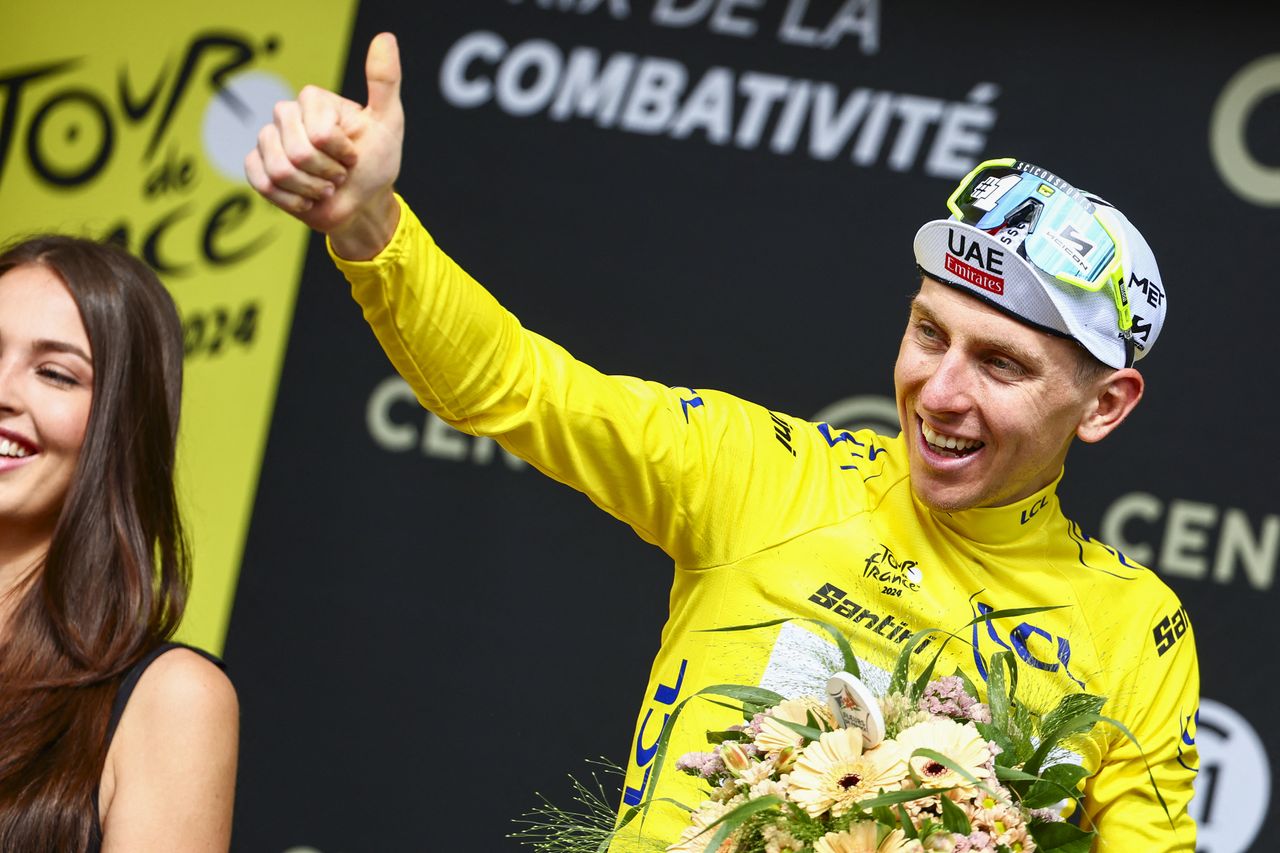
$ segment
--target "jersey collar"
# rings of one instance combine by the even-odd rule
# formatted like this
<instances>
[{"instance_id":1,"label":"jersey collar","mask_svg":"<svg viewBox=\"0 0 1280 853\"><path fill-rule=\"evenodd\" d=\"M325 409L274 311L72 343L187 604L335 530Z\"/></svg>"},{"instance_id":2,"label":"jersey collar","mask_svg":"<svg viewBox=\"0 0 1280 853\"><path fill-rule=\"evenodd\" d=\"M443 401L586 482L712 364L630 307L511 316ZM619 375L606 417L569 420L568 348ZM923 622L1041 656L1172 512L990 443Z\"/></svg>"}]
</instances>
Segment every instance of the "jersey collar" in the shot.
<instances>
[{"instance_id":1,"label":"jersey collar","mask_svg":"<svg viewBox=\"0 0 1280 853\"><path fill-rule=\"evenodd\" d=\"M1060 515L1056 490L1063 474L1061 470L1057 477L1045 487L1026 498L1005 506L977 508L948 513L923 509L934 517L939 524L966 539L991 545L1012 544L1038 533L1046 526L1050 519Z\"/></svg>"}]
</instances>

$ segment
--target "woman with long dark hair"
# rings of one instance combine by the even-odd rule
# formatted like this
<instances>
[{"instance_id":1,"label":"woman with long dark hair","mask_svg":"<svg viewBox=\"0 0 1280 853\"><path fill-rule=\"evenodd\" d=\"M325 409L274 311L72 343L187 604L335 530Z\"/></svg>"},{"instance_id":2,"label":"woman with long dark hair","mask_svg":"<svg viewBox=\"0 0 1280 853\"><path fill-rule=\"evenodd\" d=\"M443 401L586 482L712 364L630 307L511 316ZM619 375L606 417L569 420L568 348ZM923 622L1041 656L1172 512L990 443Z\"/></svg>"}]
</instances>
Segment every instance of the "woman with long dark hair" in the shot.
<instances>
[{"instance_id":1,"label":"woman with long dark hair","mask_svg":"<svg viewBox=\"0 0 1280 853\"><path fill-rule=\"evenodd\" d=\"M0 851L87 851L226 851L229 845L238 733L238 710L234 690L214 658L168 641L180 621L189 580L188 557L173 482L183 358L180 321L170 296L148 267L116 247L65 236L39 236L0 251Z\"/></svg>"}]
</instances>

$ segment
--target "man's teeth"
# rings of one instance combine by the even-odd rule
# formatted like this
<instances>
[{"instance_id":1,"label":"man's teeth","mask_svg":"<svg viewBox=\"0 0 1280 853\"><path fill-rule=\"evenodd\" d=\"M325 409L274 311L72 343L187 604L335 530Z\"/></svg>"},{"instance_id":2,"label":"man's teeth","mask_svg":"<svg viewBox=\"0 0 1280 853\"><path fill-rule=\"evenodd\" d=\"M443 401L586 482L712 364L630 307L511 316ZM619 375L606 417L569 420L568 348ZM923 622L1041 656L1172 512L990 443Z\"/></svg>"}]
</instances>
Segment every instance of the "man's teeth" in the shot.
<instances>
[{"instance_id":1,"label":"man's teeth","mask_svg":"<svg viewBox=\"0 0 1280 853\"><path fill-rule=\"evenodd\" d=\"M16 442L13 442L7 439L0 439L0 456L23 458L28 455L27 449Z\"/></svg>"},{"instance_id":2,"label":"man's teeth","mask_svg":"<svg viewBox=\"0 0 1280 853\"><path fill-rule=\"evenodd\" d=\"M962 452L981 447L983 442L976 440L966 439L943 435L934 431L926 424L922 424L922 431L927 442L934 446Z\"/></svg>"}]
</instances>

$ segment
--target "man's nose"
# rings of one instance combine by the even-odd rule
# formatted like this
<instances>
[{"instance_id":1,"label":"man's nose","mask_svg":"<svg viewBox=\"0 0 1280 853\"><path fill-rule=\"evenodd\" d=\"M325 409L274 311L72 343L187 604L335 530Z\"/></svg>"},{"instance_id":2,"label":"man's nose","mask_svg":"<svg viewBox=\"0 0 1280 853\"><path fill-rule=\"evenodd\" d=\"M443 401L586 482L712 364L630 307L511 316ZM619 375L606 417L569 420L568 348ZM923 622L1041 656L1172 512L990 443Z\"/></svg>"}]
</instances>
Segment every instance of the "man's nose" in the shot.
<instances>
[{"instance_id":1,"label":"man's nose","mask_svg":"<svg viewBox=\"0 0 1280 853\"><path fill-rule=\"evenodd\" d=\"M935 414L953 414L966 412L972 402L972 384L974 379L970 365L961 352L952 347L933 367L933 372L925 382L920 395L920 403L928 411Z\"/></svg>"}]
</instances>

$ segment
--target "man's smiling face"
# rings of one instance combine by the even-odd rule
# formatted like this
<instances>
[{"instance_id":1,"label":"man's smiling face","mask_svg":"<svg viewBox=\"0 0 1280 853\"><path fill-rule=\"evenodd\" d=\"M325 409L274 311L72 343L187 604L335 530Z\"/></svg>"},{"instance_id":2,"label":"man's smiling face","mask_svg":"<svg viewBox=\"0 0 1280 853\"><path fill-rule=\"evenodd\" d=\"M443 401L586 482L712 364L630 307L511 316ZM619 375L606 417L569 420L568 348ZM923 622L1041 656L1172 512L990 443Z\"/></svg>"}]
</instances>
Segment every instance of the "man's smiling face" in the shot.
<instances>
[{"instance_id":1,"label":"man's smiling face","mask_svg":"<svg viewBox=\"0 0 1280 853\"><path fill-rule=\"evenodd\" d=\"M926 276L914 301L895 367L895 398L906 441L913 492L929 507L942 511L1008 505L1034 493L1055 479L1094 395L1093 384L1076 381L1077 348L1074 343L1033 329L958 291Z\"/></svg>"}]
</instances>

